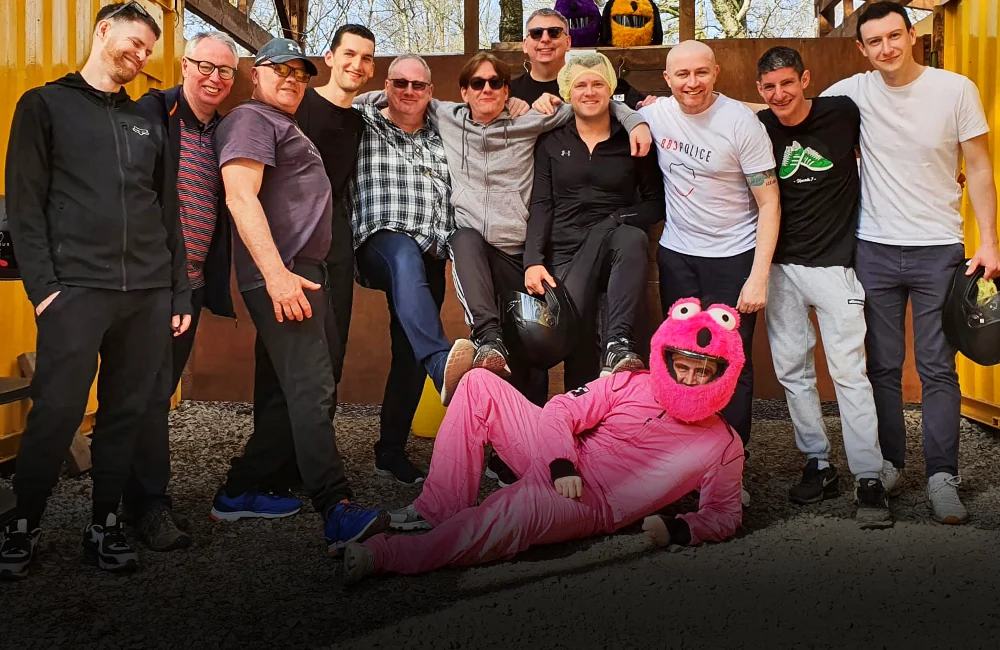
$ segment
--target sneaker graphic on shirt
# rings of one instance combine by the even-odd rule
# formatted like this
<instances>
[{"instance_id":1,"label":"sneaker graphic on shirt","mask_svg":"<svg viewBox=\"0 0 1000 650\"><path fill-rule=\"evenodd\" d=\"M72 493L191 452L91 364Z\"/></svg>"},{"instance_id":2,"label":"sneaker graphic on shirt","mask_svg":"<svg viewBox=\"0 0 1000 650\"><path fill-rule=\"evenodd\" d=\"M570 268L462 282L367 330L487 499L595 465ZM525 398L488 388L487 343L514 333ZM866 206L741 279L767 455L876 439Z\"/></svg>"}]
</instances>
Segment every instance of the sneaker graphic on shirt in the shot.
<instances>
[{"instance_id":1,"label":"sneaker graphic on shirt","mask_svg":"<svg viewBox=\"0 0 1000 650\"><path fill-rule=\"evenodd\" d=\"M814 149L810 147L803 147L798 141L793 141L792 145L786 147L779 169L779 176L782 180L792 176L798 171L799 167L803 166L812 171L826 171L832 167L833 163L821 155Z\"/></svg>"}]
</instances>

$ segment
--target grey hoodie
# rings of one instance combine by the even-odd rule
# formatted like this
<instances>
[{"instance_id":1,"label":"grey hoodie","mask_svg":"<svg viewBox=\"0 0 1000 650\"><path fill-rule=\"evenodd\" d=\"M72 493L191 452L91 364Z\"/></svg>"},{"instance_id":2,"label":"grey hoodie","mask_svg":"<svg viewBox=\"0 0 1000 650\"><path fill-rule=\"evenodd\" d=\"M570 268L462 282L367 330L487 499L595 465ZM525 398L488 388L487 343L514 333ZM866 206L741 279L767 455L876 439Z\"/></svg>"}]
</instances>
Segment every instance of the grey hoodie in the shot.
<instances>
[{"instance_id":1,"label":"grey hoodie","mask_svg":"<svg viewBox=\"0 0 1000 650\"><path fill-rule=\"evenodd\" d=\"M488 243L508 254L523 254L534 173L534 148L538 136L569 122L575 116L570 105L562 104L554 115L544 115L532 110L515 120L505 108L490 124L483 125L473 120L468 105L464 103L444 102L432 99L428 107L428 113L444 144L452 185L452 200L455 210L456 228L472 228L480 232ZM612 101L611 113L629 132L647 120L621 103ZM386 106L384 92L372 92L360 96L354 101Z\"/></svg>"}]
</instances>

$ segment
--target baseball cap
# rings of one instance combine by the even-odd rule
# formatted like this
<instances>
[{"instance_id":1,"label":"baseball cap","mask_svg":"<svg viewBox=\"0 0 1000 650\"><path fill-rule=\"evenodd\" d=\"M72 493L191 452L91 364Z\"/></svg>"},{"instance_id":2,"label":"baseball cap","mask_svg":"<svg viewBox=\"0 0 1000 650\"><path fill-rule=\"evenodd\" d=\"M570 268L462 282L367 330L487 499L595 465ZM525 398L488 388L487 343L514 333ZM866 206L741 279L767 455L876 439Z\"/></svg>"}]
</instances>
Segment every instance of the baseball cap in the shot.
<instances>
[{"instance_id":1,"label":"baseball cap","mask_svg":"<svg viewBox=\"0 0 1000 650\"><path fill-rule=\"evenodd\" d=\"M299 45L293 40L281 38L274 38L263 46L258 52L254 63L255 67L267 62L276 63L285 63L292 60L302 60L305 64L305 70L314 76L318 74L317 68L306 56Z\"/></svg>"}]
</instances>

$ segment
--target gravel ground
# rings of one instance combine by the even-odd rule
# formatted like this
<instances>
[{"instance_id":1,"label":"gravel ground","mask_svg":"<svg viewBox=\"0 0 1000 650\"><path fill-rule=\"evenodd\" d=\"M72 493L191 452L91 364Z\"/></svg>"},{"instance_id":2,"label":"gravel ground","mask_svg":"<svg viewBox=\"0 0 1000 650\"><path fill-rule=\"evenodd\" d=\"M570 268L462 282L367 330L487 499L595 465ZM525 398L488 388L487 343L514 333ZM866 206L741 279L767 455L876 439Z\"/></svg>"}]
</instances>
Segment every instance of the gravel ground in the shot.
<instances>
[{"instance_id":1,"label":"gravel ground","mask_svg":"<svg viewBox=\"0 0 1000 650\"><path fill-rule=\"evenodd\" d=\"M653 647L998 647L1000 625L994 615L998 589L994 586L1000 542L1000 436L970 423L962 423L962 495L974 518L966 527L944 527L930 522L924 493L919 411L906 412L911 446L903 496L890 503L898 523L887 531L859 531L853 522L850 495L808 507L790 505L785 492L799 475L801 465L783 403L758 402L746 482L753 499L737 538L726 543L666 552L651 550L639 531L532 550L513 561L416 577L378 577L349 590L340 583L340 562L326 557L320 519L312 510L282 521L212 522L206 515L231 457L239 453L252 424L248 405L186 402L171 416L175 508L193 518L195 547L166 555L142 551L143 570L125 578L79 565L81 532L89 512L90 477L61 480L46 512L40 557L28 581L0 585L0 636L10 648L176 648L180 642L197 648L546 647L598 648ZM394 508L411 502L417 491L374 477L371 448L378 431L377 408L348 406L338 415L338 439L359 503ZM413 438L410 457L427 467L433 441ZM842 448L835 404L824 407L835 450ZM846 460L840 451L833 461L846 474ZM696 502L688 497L677 508L692 509Z\"/></svg>"}]
</instances>

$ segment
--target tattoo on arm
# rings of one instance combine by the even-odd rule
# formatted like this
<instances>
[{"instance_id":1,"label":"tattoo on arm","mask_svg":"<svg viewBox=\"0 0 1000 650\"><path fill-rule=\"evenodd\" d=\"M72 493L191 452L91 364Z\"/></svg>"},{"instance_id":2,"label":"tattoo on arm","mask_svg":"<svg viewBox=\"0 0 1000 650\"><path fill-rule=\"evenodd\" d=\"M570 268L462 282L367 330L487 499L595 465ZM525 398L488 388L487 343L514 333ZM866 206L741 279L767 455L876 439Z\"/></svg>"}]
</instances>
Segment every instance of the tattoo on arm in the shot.
<instances>
[{"instance_id":1,"label":"tattoo on arm","mask_svg":"<svg viewBox=\"0 0 1000 650\"><path fill-rule=\"evenodd\" d=\"M768 186L775 185L777 181L774 169L747 175L745 177L749 186L754 187Z\"/></svg>"}]
</instances>

